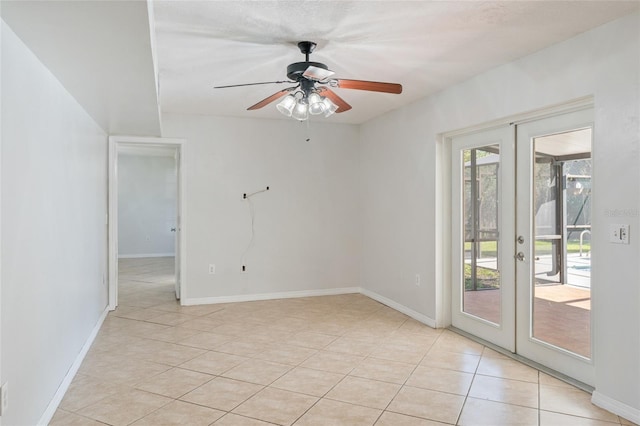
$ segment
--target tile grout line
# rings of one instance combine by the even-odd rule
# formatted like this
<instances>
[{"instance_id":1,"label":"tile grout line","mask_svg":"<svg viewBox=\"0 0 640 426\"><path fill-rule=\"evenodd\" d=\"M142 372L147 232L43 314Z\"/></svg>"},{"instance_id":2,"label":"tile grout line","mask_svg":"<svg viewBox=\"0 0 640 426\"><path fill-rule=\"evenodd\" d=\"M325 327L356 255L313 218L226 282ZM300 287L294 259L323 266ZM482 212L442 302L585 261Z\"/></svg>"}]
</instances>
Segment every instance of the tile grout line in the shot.
<instances>
[{"instance_id":1,"label":"tile grout line","mask_svg":"<svg viewBox=\"0 0 640 426\"><path fill-rule=\"evenodd\" d=\"M345 374L343 378L335 384L326 392L310 407L300 416L292 423L293 426L297 422L308 412L321 401L334 389L348 377L349 377L350 373L354 371L356 367L353 367L349 372ZM374 423L374 424L378 422L379 418L381 417L385 410L382 411ZM363 361L369 358L370 354L364 357ZM343 403L345 401L337 401ZM356 377L355 375L350 377ZM357 405L356 403L351 405ZM365 408L371 408L370 406ZM404 324L407 320L402 323ZM402 327L400 325L398 328Z\"/></svg>"},{"instance_id":2,"label":"tile grout line","mask_svg":"<svg viewBox=\"0 0 640 426\"><path fill-rule=\"evenodd\" d=\"M375 338L362 337L367 335L361 327L366 325L368 321L377 321L378 317L382 321L376 324L384 325L383 315L386 313L384 305L379 304L375 305L375 309L370 309L368 303L360 303L359 298L354 304L352 301L357 299L349 299L350 302L340 303L327 310L330 305L323 298L321 305L308 304L306 299L301 299L301 303L273 304L269 301L251 306L261 312L260 316L265 318L273 316L272 312L280 310L284 313L288 309L294 309L292 313L284 316L295 318L296 327L305 321L310 325L300 329L274 329L275 341L256 341L249 335L224 335L232 339L211 349L186 345L180 341L168 341L159 339L149 338L142 332L130 333L126 331L128 325L112 325L112 341L124 341L128 339L116 338L118 336L129 337L137 342L143 342L147 340L151 342L160 342L182 348L197 349L205 352L176 363L167 363L165 358L160 362L145 359L145 354L137 353L132 357L138 361L161 365L169 369L162 372L152 374L136 383L121 385L131 389L168 398L169 402L155 409L141 418L148 416L160 410L173 401L179 401L213 409L215 408L179 399L190 393L204 386L219 377L225 379L255 385L256 383L242 379L242 380L222 376L242 364L254 361L261 361L286 366L287 369L266 385L258 384L261 388L228 411L224 410L218 410L224 413L218 420L230 414L237 415L248 419L254 417L233 413L231 412L266 389L279 389L273 384L297 368L305 368L320 372L329 373L326 369L303 366L303 364L313 357L321 353L330 353L338 356L347 355L357 356L359 360L345 373L339 373L343 376L321 396L309 395L318 399L299 416L293 422L297 422L318 404L322 400L335 401L327 396L348 378L355 378L369 381L399 385L398 389L374 421L378 423L386 411L392 413L389 408L411 378L429 355L439 348L435 346L440 342L444 342L445 333L441 330L417 363L399 363L412 365L411 371L401 384L378 379L353 375L354 371L367 360L395 362L400 361L383 358L377 358L373 353L385 344L384 339L397 333L397 337L402 337L399 332L402 327L411 323L411 319L404 317L402 322L395 322L395 316L391 315L386 319L391 319L390 325L394 324L391 332L384 327L376 333L372 334ZM136 388L142 382L150 380L174 369L183 369L187 371L192 371L211 376L207 381L177 397L170 397ZM262 359L260 356L281 345L288 345L285 338L278 337L289 332L289 337L303 332L309 332L333 337L333 339L321 348L310 348L302 346L290 345L293 347L306 349L314 352L297 363L282 363L268 359ZM192 319L209 319L214 313L224 311L226 307L217 311L200 314L182 312L164 311L156 307L169 304L161 299L164 295L164 289L161 296L153 297L149 289L141 287L140 291L132 293L132 303L145 305L144 298L151 297L157 304L150 306L129 306L124 303L120 306L131 308L131 315L147 310L159 312L158 316L154 316L146 319L136 319L113 315L112 318L137 322L128 324L155 324L159 326L165 326L160 331L180 329L183 322L172 324L154 322L153 319L162 316L172 314L189 316L188 322ZM210 353L214 353L245 358L242 362L233 366L218 374L213 374L186 367L183 364ZM355 342L372 343L373 349L362 355L356 355L347 351L337 352L327 349L341 339L351 340ZM218 346L222 346L228 343L241 341L244 337L254 345L262 347L257 352L253 352L249 355L241 355L231 352L222 352ZM456 420L457 425L460 421L462 414L470 396L470 392L478 376L498 378L530 383L525 380L509 379L503 377L479 374L481 361L485 357L483 348L476 365ZM540 370L536 368L537 372L537 394L538 398L537 411L538 424L542 422L540 405L542 389ZM340 315L340 321L330 325L321 330L312 326L336 314ZM234 316L240 318L243 314L241 310L237 312L231 312L223 319L221 325L234 322ZM411 339L411 335L416 329L407 325L405 332L409 333L406 338ZM339 400L335 400L348 405L372 408L366 405L356 404ZM88 373L87 376L106 383L121 384L117 382L105 381ZM172 353L168 358L181 359L181 352ZM209 330L203 330L189 329L201 333L215 333L215 329ZM280 389L298 395L307 395L302 392ZM312 306L312 310L306 315L302 312L308 306ZM460 353L456 350L462 349L457 347L447 347L454 353ZM423 418L404 413L399 414L421 419ZM110 353L112 351L103 349L97 353ZM498 401L494 401L506 405L519 405ZM443 367L432 367L439 370L449 370ZM340 335L336 332L341 326L343 331ZM394 344L401 345L401 340L397 340ZM617 417L618 424L622 423L621 418ZM326 330L333 330L333 333L327 334ZM322 314L323 309L331 314ZM445 394L451 392L437 391ZM355 337L348 335L353 332ZM188 336L180 340L187 340ZM111 365L117 362L112 360ZM149 284L157 284L150 281ZM342 311L347 315L341 315ZM344 326L338 325L344 322ZM347 326L351 322L353 326ZM113 345L107 344L107 348ZM83 416L74 412L72 413L77 415ZM103 342L101 348L105 347ZM488 347L483 344L484 349ZM170 317L166 317L168 322ZM266 420L255 418L262 421ZM591 417L583 417L586 419Z\"/></svg>"},{"instance_id":3,"label":"tile grout line","mask_svg":"<svg viewBox=\"0 0 640 426\"><path fill-rule=\"evenodd\" d=\"M480 357L476 366L474 370L472 379L463 401L463 403L454 424L459 425L462 415L463 412L466 405L472 388L475 381L478 370L480 366L480 363L482 359L482 354L484 353L484 349L487 346L483 346L483 349L480 355Z\"/></svg>"},{"instance_id":4,"label":"tile grout line","mask_svg":"<svg viewBox=\"0 0 640 426\"><path fill-rule=\"evenodd\" d=\"M406 386L408 381L414 373L424 360L433 347L440 338L442 336L442 332L440 332L439 336L436 338L427 351L421 358L414 367L400 386L398 390L384 408L374 424L378 422L385 412L394 412L388 410L390 406L402 389ZM406 319L400 327L409 321L409 319ZM408 415L403 413L395 413L397 414ZM423 419L420 417L410 416L413 417Z\"/></svg>"}]
</instances>

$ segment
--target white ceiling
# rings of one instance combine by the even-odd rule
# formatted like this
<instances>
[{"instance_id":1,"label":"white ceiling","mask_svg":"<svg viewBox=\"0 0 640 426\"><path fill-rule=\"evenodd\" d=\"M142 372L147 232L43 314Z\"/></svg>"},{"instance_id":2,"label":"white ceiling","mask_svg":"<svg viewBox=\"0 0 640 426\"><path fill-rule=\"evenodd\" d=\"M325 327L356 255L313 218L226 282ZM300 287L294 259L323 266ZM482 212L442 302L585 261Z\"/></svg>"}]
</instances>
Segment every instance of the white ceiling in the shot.
<instances>
[{"instance_id":1,"label":"white ceiling","mask_svg":"<svg viewBox=\"0 0 640 426\"><path fill-rule=\"evenodd\" d=\"M155 72L152 53L150 21L146 1L10 1L2 0L1 5L2 18L16 34L35 54L104 130L111 134L146 135L159 135L161 131Z\"/></svg>"},{"instance_id":2,"label":"white ceiling","mask_svg":"<svg viewBox=\"0 0 640 426\"><path fill-rule=\"evenodd\" d=\"M0 0L2 18L30 48L97 122L110 134L159 135L161 122L159 111L169 112L286 119L271 105L256 111L245 111L248 107L288 85L270 85L214 90L212 86L286 79L286 65L305 60L295 44L302 40L316 41L319 45L310 59L327 64L336 73L336 77L401 83L405 90L399 95L340 89L334 90L353 106L353 110L324 119L329 122L361 123L497 66L554 44L640 8L639 1L493 1L199 1L183 0L161 1L14 1ZM157 95L154 54L159 64L160 100ZM156 16L150 20L149 11Z\"/></svg>"},{"instance_id":3,"label":"white ceiling","mask_svg":"<svg viewBox=\"0 0 640 426\"><path fill-rule=\"evenodd\" d=\"M405 89L401 95L334 89L337 93L353 106L353 110L324 119L334 122L362 123L388 111L410 103L482 72L539 50L638 9L639 2L594 1L249 1L155 1L154 5L161 106L163 112L292 119L280 115L273 104L256 111L245 111L248 107L288 85L269 85L222 89L212 89L216 85L285 80L287 64L305 60L296 46L297 41L308 40L318 42L318 47L310 60L325 63L339 78L358 79L401 83Z\"/></svg>"}]
</instances>

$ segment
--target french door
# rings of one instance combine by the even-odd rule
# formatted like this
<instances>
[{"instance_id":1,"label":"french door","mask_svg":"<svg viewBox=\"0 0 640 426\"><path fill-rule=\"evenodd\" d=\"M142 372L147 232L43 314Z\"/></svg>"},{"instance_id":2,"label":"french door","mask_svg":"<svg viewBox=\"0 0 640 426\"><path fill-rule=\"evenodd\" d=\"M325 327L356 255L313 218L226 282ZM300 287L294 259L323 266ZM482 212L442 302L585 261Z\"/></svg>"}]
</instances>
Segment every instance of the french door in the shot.
<instances>
[{"instance_id":1,"label":"french door","mask_svg":"<svg viewBox=\"0 0 640 426\"><path fill-rule=\"evenodd\" d=\"M516 343L517 353L589 385L594 385L594 370L592 361L591 292L590 221L591 189L591 153L593 122L593 109L586 109L517 125L517 153L516 262L517 324Z\"/></svg>"},{"instance_id":2,"label":"french door","mask_svg":"<svg viewBox=\"0 0 640 426\"><path fill-rule=\"evenodd\" d=\"M452 144L452 245L453 249L452 292L452 325L515 353L515 264L513 260L515 220L515 206L513 202L515 163L514 129L511 125L453 138Z\"/></svg>"},{"instance_id":3,"label":"french door","mask_svg":"<svg viewBox=\"0 0 640 426\"><path fill-rule=\"evenodd\" d=\"M452 138L452 325L587 384L593 384L594 376L591 347L590 242L591 169L592 109L584 109L541 119L495 128Z\"/></svg>"}]
</instances>

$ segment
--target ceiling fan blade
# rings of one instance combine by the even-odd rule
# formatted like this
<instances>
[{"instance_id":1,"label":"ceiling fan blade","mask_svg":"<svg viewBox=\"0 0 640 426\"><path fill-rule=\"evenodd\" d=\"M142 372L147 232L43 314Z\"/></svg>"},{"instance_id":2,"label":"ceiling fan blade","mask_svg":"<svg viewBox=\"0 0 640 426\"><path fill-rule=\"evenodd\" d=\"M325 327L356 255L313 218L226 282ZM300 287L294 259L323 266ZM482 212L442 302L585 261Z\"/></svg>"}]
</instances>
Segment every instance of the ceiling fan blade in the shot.
<instances>
[{"instance_id":1,"label":"ceiling fan blade","mask_svg":"<svg viewBox=\"0 0 640 426\"><path fill-rule=\"evenodd\" d=\"M332 102L338 106L336 113L344 112L352 109L352 106L350 105L329 88L323 87L318 89L318 93L322 96L329 98Z\"/></svg>"},{"instance_id":2,"label":"ceiling fan blade","mask_svg":"<svg viewBox=\"0 0 640 426\"><path fill-rule=\"evenodd\" d=\"M291 88L287 88L275 93L252 106L246 109L249 110L254 110L259 109L265 106L286 95L290 92L296 88L295 87Z\"/></svg>"},{"instance_id":3,"label":"ceiling fan blade","mask_svg":"<svg viewBox=\"0 0 640 426\"><path fill-rule=\"evenodd\" d=\"M310 80L318 81L322 81L326 79L336 73L333 71L314 66L310 66L303 72L303 77L304 77Z\"/></svg>"},{"instance_id":4,"label":"ceiling fan blade","mask_svg":"<svg viewBox=\"0 0 640 426\"><path fill-rule=\"evenodd\" d=\"M347 89L352 89L387 93L398 94L402 93L402 85L394 83L378 82L358 80L340 79L333 80L337 83L336 87Z\"/></svg>"},{"instance_id":5,"label":"ceiling fan blade","mask_svg":"<svg viewBox=\"0 0 640 426\"><path fill-rule=\"evenodd\" d=\"M230 88L236 87L251 86L255 85L274 84L279 84L284 83L295 84L295 82L291 81L275 81L271 82L260 82L254 83L238 84L232 85L218 86L214 86L213 89Z\"/></svg>"}]
</instances>

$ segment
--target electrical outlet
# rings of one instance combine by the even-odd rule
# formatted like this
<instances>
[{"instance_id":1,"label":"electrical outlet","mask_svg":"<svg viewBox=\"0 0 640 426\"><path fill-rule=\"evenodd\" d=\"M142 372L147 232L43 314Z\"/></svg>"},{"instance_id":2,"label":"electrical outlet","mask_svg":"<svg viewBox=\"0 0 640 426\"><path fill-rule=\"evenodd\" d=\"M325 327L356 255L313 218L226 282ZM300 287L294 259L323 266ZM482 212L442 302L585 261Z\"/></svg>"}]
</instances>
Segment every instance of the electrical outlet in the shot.
<instances>
[{"instance_id":1,"label":"electrical outlet","mask_svg":"<svg viewBox=\"0 0 640 426\"><path fill-rule=\"evenodd\" d=\"M1 416L5 414L8 408L8 382L5 382L0 388L0 416Z\"/></svg>"},{"instance_id":2,"label":"electrical outlet","mask_svg":"<svg viewBox=\"0 0 640 426\"><path fill-rule=\"evenodd\" d=\"M629 244L629 224L610 224L609 241L610 243L623 244Z\"/></svg>"},{"instance_id":3,"label":"electrical outlet","mask_svg":"<svg viewBox=\"0 0 640 426\"><path fill-rule=\"evenodd\" d=\"M421 279L420 274L416 274L415 277L415 284L416 286L420 286L421 284Z\"/></svg>"},{"instance_id":4,"label":"electrical outlet","mask_svg":"<svg viewBox=\"0 0 640 426\"><path fill-rule=\"evenodd\" d=\"M215 268L216 270L215 264L209 264L209 274L214 274L216 273Z\"/></svg>"}]
</instances>

